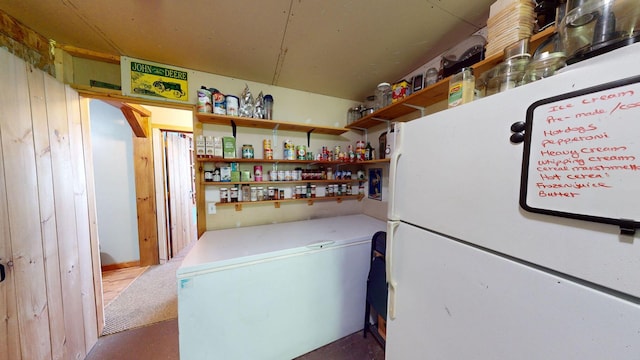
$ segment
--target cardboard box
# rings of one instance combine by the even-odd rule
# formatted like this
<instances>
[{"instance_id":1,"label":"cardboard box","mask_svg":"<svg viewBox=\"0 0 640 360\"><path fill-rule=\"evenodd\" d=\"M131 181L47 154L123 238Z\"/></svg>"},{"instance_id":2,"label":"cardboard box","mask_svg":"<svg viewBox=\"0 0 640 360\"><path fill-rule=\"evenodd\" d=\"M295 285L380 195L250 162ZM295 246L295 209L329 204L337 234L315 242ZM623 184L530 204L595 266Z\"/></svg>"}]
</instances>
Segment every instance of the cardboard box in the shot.
<instances>
[{"instance_id":1,"label":"cardboard box","mask_svg":"<svg viewBox=\"0 0 640 360\"><path fill-rule=\"evenodd\" d=\"M204 147L206 143L205 141L205 137L202 135L198 135L196 138L196 146L199 147L201 146Z\"/></svg>"},{"instance_id":2,"label":"cardboard box","mask_svg":"<svg viewBox=\"0 0 640 360\"><path fill-rule=\"evenodd\" d=\"M213 141L214 157L218 157L222 158L223 156L223 150L222 139L218 137L215 137Z\"/></svg>"},{"instance_id":3,"label":"cardboard box","mask_svg":"<svg viewBox=\"0 0 640 360\"><path fill-rule=\"evenodd\" d=\"M230 182L231 180L231 168L229 167L221 167L220 170L221 181L224 182Z\"/></svg>"},{"instance_id":4,"label":"cardboard box","mask_svg":"<svg viewBox=\"0 0 640 360\"><path fill-rule=\"evenodd\" d=\"M223 137L223 157L226 158L236 158L236 139L233 137Z\"/></svg>"}]
</instances>

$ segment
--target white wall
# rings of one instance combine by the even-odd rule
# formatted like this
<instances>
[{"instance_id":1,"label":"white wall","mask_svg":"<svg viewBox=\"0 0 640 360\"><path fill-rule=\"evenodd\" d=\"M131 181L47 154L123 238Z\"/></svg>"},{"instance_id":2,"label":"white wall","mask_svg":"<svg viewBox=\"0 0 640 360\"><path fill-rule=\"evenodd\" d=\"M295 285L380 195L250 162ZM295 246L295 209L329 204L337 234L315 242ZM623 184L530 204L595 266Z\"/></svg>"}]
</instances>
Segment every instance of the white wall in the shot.
<instances>
[{"instance_id":1,"label":"white wall","mask_svg":"<svg viewBox=\"0 0 640 360\"><path fill-rule=\"evenodd\" d=\"M98 231L102 265L136 261L140 259L138 240L138 233L135 179L133 159L132 130L120 110L99 100L91 100L90 105L91 139L96 193L96 203L98 222Z\"/></svg>"}]
</instances>

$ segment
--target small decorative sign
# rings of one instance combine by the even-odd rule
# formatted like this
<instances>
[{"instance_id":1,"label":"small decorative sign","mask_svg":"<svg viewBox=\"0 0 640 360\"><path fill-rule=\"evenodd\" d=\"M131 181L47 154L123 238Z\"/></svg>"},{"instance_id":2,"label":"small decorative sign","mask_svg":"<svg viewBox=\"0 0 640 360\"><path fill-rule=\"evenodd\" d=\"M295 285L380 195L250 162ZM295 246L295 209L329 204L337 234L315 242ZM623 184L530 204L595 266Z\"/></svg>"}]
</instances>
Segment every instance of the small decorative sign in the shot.
<instances>
[{"instance_id":1,"label":"small decorative sign","mask_svg":"<svg viewBox=\"0 0 640 360\"><path fill-rule=\"evenodd\" d=\"M188 71L170 66L134 59L127 58L121 63L123 86L123 91L130 89L130 95L140 95L145 97L158 98L175 101L188 102ZM126 86L128 81L131 86Z\"/></svg>"}]
</instances>

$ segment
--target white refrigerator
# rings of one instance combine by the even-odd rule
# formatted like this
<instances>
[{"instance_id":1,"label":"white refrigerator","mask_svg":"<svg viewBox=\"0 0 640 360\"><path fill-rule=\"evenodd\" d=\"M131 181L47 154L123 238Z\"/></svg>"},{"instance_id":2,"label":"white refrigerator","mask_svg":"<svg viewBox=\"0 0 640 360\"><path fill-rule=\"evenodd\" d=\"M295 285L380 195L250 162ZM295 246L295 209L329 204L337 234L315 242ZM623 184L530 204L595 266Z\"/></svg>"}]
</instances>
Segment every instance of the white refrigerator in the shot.
<instances>
[{"instance_id":1,"label":"white refrigerator","mask_svg":"<svg viewBox=\"0 0 640 360\"><path fill-rule=\"evenodd\" d=\"M619 216L618 207L598 198L580 206L563 208L561 202L548 205L557 213L529 212L520 206L524 144L511 142L512 123L526 120L528 107L540 100L639 75L640 44L635 44L573 65L552 77L399 125L396 130L396 150L391 160L390 195L387 229L387 278L389 285L386 354L388 360L425 359L640 359L640 238L632 233L620 234L620 226L556 215L565 212L592 215ZM640 221L639 211L640 157L637 152L640 136L640 91L617 91L590 97L603 102L593 106L594 112L584 115L585 127L604 128L603 121L616 118L594 110L607 110L603 100L619 96L626 107L625 121L634 120L627 129L632 139L625 147L630 170L619 181L631 186L613 183L612 191L623 188L623 196L616 195L632 224ZM542 135L563 139L579 149L601 149L601 158L620 147L602 145L597 139L575 130L575 126L558 125L561 137L550 130ZM596 168L560 167L560 159L572 159L570 154L555 161L557 168L548 177L582 177L581 183L604 184ZM547 207L530 196L538 194L535 179L529 184L529 201L535 209ZM544 150L530 148L532 158ZM527 136L539 136L535 125ZM614 139L614 128L602 140ZM624 173L614 169L612 176ZM579 97L565 99L569 103Z\"/></svg>"}]
</instances>

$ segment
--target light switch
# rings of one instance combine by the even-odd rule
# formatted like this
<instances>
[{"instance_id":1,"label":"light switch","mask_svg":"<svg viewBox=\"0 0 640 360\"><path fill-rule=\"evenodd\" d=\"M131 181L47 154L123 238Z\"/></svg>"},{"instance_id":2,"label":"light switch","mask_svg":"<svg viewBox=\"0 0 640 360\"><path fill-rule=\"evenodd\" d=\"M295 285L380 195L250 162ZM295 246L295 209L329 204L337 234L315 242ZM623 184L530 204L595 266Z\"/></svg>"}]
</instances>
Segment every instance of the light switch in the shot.
<instances>
[{"instance_id":1,"label":"light switch","mask_svg":"<svg viewBox=\"0 0 640 360\"><path fill-rule=\"evenodd\" d=\"M212 214L216 214L216 207L215 202L209 202L207 208L207 213L211 215Z\"/></svg>"}]
</instances>

